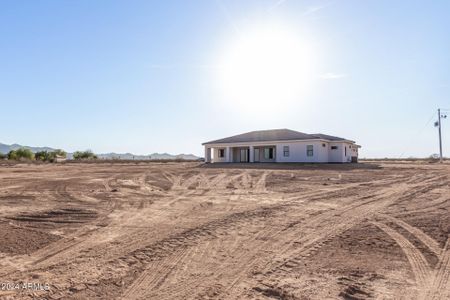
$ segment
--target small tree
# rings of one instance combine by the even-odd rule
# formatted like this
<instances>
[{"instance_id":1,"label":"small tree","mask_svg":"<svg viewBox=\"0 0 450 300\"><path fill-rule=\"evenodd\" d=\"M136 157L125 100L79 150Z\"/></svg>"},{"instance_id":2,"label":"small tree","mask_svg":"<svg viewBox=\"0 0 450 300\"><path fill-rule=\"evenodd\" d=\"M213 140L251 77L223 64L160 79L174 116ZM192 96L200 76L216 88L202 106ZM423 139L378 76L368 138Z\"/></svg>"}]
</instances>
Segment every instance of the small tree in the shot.
<instances>
[{"instance_id":1,"label":"small tree","mask_svg":"<svg viewBox=\"0 0 450 300\"><path fill-rule=\"evenodd\" d=\"M73 158L76 160L94 159L97 159L97 157L91 150L87 150L85 151L77 151L73 154Z\"/></svg>"},{"instance_id":2,"label":"small tree","mask_svg":"<svg viewBox=\"0 0 450 300\"><path fill-rule=\"evenodd\" d=\"M29 149L24 148L20 148L16 150L11 150L8 154L8 159L11 160L33 160L35 157L34 153Z\"/></svg>"},{"instance_id":3,"label":"small tree","mask_svg":"<svg viewBox=\"0 0 450 300\"><path fill-rule=\"evenodd\" d=\"M57 157L57 156L66 157L66 152L60 149L58 149L54 151L40 151L35 153L35 156L36 160L44 161L49 162L55 162Z\"/></svg>"},{"instance_id":4,"label":"small tree","mask_svg":"<svg viewBox=\"0 0 450 300\"><path fill-rule=\"evenodd\" d=\"M35 159L38 160L43 161L47 161L49 156L49 152L45 151L39 151L35 153Z\"/></svg>"},{"instance_id":5,"label":"small tree","mask_svg":"<svg viewBox=\"0 0 450 300\"><path fill-rule=\"evenodd\" d=\"M82 152L80 151L75 151L73 154L73 159L78 160L82 159Z\"/></svg>"},{"instance_id":6,"label":"small tree","mask_svg":"<svg viewBox=\"0 0 450 300\"><path fill-rule=\"evenodd\" d=\"M7 156L8 160L17 160L17 152L14 150L12 150L8 152Z\"/></svg>"}]
</instances>

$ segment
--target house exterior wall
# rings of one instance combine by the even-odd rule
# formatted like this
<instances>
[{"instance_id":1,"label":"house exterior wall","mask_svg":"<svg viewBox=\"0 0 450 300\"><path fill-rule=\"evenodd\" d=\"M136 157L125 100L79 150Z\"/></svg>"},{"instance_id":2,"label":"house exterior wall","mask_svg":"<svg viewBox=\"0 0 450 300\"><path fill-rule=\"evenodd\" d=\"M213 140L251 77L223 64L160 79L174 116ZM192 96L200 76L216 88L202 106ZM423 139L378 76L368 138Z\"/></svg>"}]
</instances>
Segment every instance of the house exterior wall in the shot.
<instances>
[{"instance_id":1,"label":"house exterior wall","mask_svg":"<svg viewBox=\"0 0 450 300\"><path fill-rule=\"evenodd\" d=\"M230 148L233 153L233 158L232 162L241 162L241 149L246 150L250 148L248 146L244 147L240 146L242 147L234 147Z\"/></svg>"},{"instance_id":2,"label":"house exterior wall","mask_svg":"<svg viewBox=\"0 0 450 300\"><path fill-rule=\"evenodd\" d=\"M341 142L330 142L328 148L328 161L331 162L344 162L344 152L343 143Z\"/></svg>"},{"instance_id":3,"label":"house exterior wall","mask_svg":"<svg viewBox=\"0 0 450 300\"><path fill-rule=\"evenodd\" d=\"M357 162L358 154L358 146L356 145L350 145L351 147L351 158L350 158L352 162ZM353 157L357 159L353 161L352 159Z\"/></svg>"},{"instance_id":4,"label":"house exterior wall","mask_svg":"<svg viewBox=\"0 0 450 300\"><path fill-rule=\"evenodd\" d=\"M252 147L255 149L259 149L259 157L257 158L254 157L254 161L262 162L276 162L277 160L277 155L279 151L279 150L277 147L277 145L267 145L265 146L256 146ZM266 148L273 148L273 159L266 158L264 153Z\"/></svg>"},{"instance_id":5,"label":"house exterior wall","mask_svg":"<svg viewBox=\"0 0 450 300\"><path fill-rule=\"evenodd\" d=\"M328 154L326 142L314 141L304 141L300 142L290 142L280 143L276 144L277 150L276 149L277 156L276 162L321 162L323 163L328 162ZM307 152L307 146L312 144L313 148L313 155L308 157ZM289 157L284 156L284 146L289 146ZM321 146L325 143L325 147Z\"/></svg>"},{"instance_id":6,"label":"house exterior wall","mask_svg":"<svg viewBox=\"0 0 450 300\"><path fill-rule=\"evenodd\" d=\"M217 147L219 148L214 148L212 149L212 153L213 159L212 157L212 162L227 162L227 148L225 147ZM224 157L219 157L219 149L224 149Z\"/></svg>"},{"instance_id":7,"label":"house exterior wall","mask_svg":"<svg viewBox=\"0 0 450 300\"><path fill-rule=\"evenodd\" d=\"M346 142L331 142L329 145L329 162L337 162L341 163L346 162L351 162L352 158L352 156L358 156L358 152L357 151L358 147L354 144ZM332 147L337 147L337 149L333 149Z\"/></svg>"},{"instance_id":8,"label":"house exterior wall","mask_svg":"<svg viewBox=\"0 0 450 300\"><path fill-rule=\"evenodd\" d=\"M299 141L284 141L264 142L242 143L216 144L211 144L205 145L205 154L207 148L211 148L212 157L211 162L217 162L221 163L226 162L240 162L240 149L249 149L249 162L255 162L254 151L255 147L259 149L259 162L285 162L328 163L344 163L352 161L352 156L358 156L358 146L351 142L345 141L339 141L335 142L324 140L303 140ZM264 158L264 148L274 147L274 159L268 160ZM313 146L313 155L308 157L307 153L308 145ZM284 156L284 147L289 146L289 156ZM219 158L219 149L224 149L224 157ZM331 148L337 147L336 150Z\"/></svg>"},{"instance_id":9,"label":"house exterior wall","mask_svg":"<svg viewBox=\"0 0 450 300\"><path fill-rule=\"evenodd\" d=\"M344 162L351 162L351 155L352 157L351 150L351 144L349 143L345 143L344 145L345 149L344 154Z\"/></svg>"}]
</instances>

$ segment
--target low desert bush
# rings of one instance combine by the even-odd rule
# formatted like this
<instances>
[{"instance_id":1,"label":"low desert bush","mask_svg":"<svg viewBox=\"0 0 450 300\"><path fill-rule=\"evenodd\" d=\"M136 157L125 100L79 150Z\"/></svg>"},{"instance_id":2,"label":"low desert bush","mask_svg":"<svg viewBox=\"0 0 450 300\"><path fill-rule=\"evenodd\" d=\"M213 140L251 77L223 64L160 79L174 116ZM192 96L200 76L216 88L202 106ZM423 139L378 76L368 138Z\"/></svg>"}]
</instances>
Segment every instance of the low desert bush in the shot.
<instances>
[{"instance_id":1,"label":"low desert bush","mask_svg":"<svg viewBox=\"0 0 450 300\"><path fill-rule=\"evenodd\" d=\"M57 157L58 156L66 158L67 154L64 150L58 149L54 151L40 151L35 153L35 159L40 161L51 162L55 162Z\"/></svg>"},{"instance_id":2,"label":"low desert bush","mask_svg":"<svg viewBox=\"0 0 450 300\"><path fill-rule=\"evenodd\" d=\"M78 160L82 160L97 159L97 155L95 155L91 150L88 150L84 151L76 151L73 155L73 159Z\"/></svg>"},{"instance_id":3,"label":"low desert bush","mask_svg":"<svg viewBox=\"0 0 450 300\"><path fill-rule=\"evenodd\" d=\"M11 150L7 155L9 160L34 160L35 156L33 152L29 149L24 148L20 148L16 150Z\"/></svg>"}]
</instances>

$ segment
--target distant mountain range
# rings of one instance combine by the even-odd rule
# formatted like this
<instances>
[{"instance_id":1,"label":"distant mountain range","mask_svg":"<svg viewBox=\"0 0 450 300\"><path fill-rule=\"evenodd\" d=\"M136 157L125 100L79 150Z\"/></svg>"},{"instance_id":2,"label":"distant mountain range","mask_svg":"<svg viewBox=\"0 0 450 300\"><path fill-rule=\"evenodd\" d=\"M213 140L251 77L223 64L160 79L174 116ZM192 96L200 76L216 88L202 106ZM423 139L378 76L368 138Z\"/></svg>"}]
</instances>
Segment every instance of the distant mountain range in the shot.
<instances>
[{"instance_id":1,"label":"distant mountain range","mask_svg":"<svg viewBox=\"0 0 450 300\"><path fill-rule=\"evenodd\" d=\"M29 149L33 152L46 151L51 151L55 150L55 149L48 147L37 147L23 146L18 144L14 144L10 145L0 143L0 153L2 153L6 154L10 151L12 150L16 150L20 148L24 148Z\"/></svg>"},{"instance_id":2,"label":"distant mountain range","mask_svg":"<svg viewBox=\"0 0 450 300\"><path fill-rule=\"evenodd\" d=\"M174 155L167 153L155 153L147 155L137 155L130 153L105 153L96 155L101 159L107 159L140 160L171 160L175 159L194 160L199 160L201 157L196 156L192 154L182 154ZM33 152L46 151L53 151L57 149L49 147L39 147L25 146L17 144L8 145L0 143L0 152L5 154L12 150L16 150L20 148L24 148L29 149ZM74 153L68 153L67 155L68 159L72 159Z\"/></svg>"},{"instance_id":3,"label":"distant mountain range","mask_svg":"<svg viewBox=\"0 0 450 300\"><path fill-rule=\"evenodd\" d=\"M176 159L193 160L197 160L201 158L191 154L182 154L174 155L167 153L155 153L147 155L135 155L131 153L106 153L104 154L97 154L98 157L102 159L121 159L130 160L134 159L139 160L167 160Z\"/></svg>"}]
</instances>

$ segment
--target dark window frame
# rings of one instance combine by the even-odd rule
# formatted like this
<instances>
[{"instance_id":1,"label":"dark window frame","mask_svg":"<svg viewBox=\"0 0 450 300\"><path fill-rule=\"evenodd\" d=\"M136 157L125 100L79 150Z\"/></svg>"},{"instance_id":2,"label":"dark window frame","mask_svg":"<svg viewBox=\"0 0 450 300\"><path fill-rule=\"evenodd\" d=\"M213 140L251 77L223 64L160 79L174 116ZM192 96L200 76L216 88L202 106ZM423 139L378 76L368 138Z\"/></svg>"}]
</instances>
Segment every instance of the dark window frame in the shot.
<instances>
[{"instance_id":1,"label":"dark window frame","mask_svg":"<svg viewBox=\"0 0 450 300\"><path fill-rule=\"evenodd\" d=\"M307 145L306 147L306 151L307 157L313 157L314 155L314 145Z\"/></svg>"},{"instance_id":2,"label":"dark window frame","mask_svg":"<svg viewBox=\"0 0 450 300\"><path fill-rule=\"evenodd\" d=\"M283 156L285 157L289 157L290 155L290 148L287 144L287 146L283 146Z\"/></svg>"},{"instance_id":3,"label":"dark window frame","mask_svg":"<svg viewBox=\"0 0 450 300\"><path fill-rule=\"evenodd\" d=\"M218 149L218 157L220 158L224 158L225 156L225 149L221 148L223 149Z\"/></svg>"}]
</instances>

